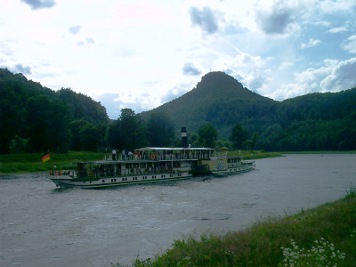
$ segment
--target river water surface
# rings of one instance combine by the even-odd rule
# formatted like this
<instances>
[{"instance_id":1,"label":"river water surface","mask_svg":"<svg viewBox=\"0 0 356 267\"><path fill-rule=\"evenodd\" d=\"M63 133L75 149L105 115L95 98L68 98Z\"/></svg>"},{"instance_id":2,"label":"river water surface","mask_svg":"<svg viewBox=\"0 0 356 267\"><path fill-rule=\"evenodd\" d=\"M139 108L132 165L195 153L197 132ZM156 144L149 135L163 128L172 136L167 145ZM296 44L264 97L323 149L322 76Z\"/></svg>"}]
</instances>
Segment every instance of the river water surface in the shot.
<instances>
[{"instance_id":1,"label":"river water surface","mask_svg":"<svg viewBox=\"0 0 356 267\"><path fill-rule=\"evenodd\" d=\"M310 154L306 155L288 155L284 157L256 160L257 169L251 172L234 176L218 178L195 178L191 180L161 184L132 186L101 190L92 190L74 189L58 190L45 173L0 176L0 266L24 266L28 267L49 266L108 266L112 263L130 264L136 257L147 258L166 251L175 239L181 239L188 235L197 235L209 232L220 234L243 229L268 216L278 216L298 212L343 197L351 188L356 186L356 154Z\"/></svg>"}]
</instances>

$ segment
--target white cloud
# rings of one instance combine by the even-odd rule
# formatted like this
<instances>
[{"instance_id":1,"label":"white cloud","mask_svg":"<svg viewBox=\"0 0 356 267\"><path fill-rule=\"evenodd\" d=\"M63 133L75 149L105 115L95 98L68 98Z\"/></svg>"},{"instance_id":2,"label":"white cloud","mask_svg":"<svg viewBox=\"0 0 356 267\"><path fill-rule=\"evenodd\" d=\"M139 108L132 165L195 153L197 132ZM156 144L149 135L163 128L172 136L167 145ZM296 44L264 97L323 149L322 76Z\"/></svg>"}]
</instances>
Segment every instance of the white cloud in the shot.
<instances>
[{"instance_id":1,"label":"white cloud","mask_svg":"<svg viewBox=\"0 0 356 267\"><path fill-rule=\"evenodd\" d=\"M354 75L356 72L356 57L344 61L326 60L323 67L317 68L310 68L300 73L296 73L294 82L281 87L277 90L270 93L270 97L281 100L283 99L290 98L305 94L319 92L337 92L343 90L350 89L356 86L356 76Z\"/></svg>"},{"instance_id":2,"label":"white cloud","mask_svg":"<svg viewBox=\"0 0 356 267\"><path fill-rule=\"evenodd\" d=\"M218 22L216 16L216 15L213 10L212 10L208 7L204 7L200 9L196 7L191 7L189 11L192 24L195 26L199 26L203 31L209 34L213 34L213 33L217 32L219 25L218 27Z\"/></svg>"},{"instance_id":3,"label":"white cloud","mask_svg":"<svg viewBox=\"0 0 356 267\"><path fill-rule=\"evenodd\" d=\"M166 103L175 99L187 92L187 89L191 89L196 85L193 81L189 82L178 84L175 86L164 95L162 97L162 102L165 103Z\"/></svg>"},{"instance_id":4,"label":"white cloud","mask_svg":"<svg viewBox=\"0 0 356 267\"><path fill-rule=\"evenodd\" d=\"M349 30L345 27L343 26L341 27L335 27L328 30L328 32L332 33L336 33L345 32Z\"/></svg>"},{"instance_id":5,"label":"white cloud","mask_svg":"<svg viewBox=\"0 0 356 267\"><path fill-rule=\"evenodd\" d=\"M351 36L344 41L341 45L342 48L350 53L356 53L356 35L353 35Z\"/></svg>"},{"instance_id":6,"label":"white cloud","mask_svg":"<svg viewBox=\"0 0 356 267\"><path fill-rule=\"evenodd\" d=\"M193 63L189 62L190 63L185 63L183 67L183 74L188 75L194 75L192 76L200 75L201 73L201 72L198 68L197 69Z\"/></svg>"},{"instance_id":7,"label":"white cloud","mask_svg":"<svg viewBox=\"0 0 356 267\"><path fill-rule=\"evenodd\" d=\"M73 34L78 34L80 32L81 28L79 25L75 25L77 26L72 26L69 28L69 32Z\"/></svg>"},{"instance_id":8,"label":"white cloud","mask_svg":"<svg viewBox=\"0 0 356 267\"><path fill-rule=\"evenodd\" d=\"M226 64L223 69L230 75L234 77L246 87L253 91L258 91L269 82L270 70L268 67L268 62L272 59L270 58L263 59L263 58L259 56L253 56L245 53L241 52L229 62L225 60Z\"/></svg>"},{"instance_id":9,"label":"white cloud","mask_svg":"<svg viewBox=\"0 0 356 267\"><path fill-rule=\"evenodd\" d=\"M26 77L55 90L65 87L99 99L108 95L117 102L106 100L108 108L117 110L121 107L128 107L138 111L154 108L190 90L200 81L200 77L210 71L225 71L236 78L246 87L266 96L280 99L310 92L345 89L354 83L351 75L347 70L353 70L353 63L347 60L348 56L356 54L356 38L353 34L356 30L355 1L347 0L330 1L304 0L297 1L259 0L244 1L240 0L202 0L188 1L102 0L64 0L58 1L32 0L14 1L0 0L1 7L0 14L0 58L1 66L24 73Z\"/></svg>"},{"instance_id":10,"label":"white cloud","mask_svg":"<svg viewBox=\"0 0 356 267\"><path fill-rule=\"evenodd\" d=\"M303 43L302 43L301 47L302 49L314 47L320 44L321 42L320 40L316 40L312 38L311 38L307 41L309 42Z\"/></svg>"},{"instance_id":11,"label":"white cloud","mask_svg":"<svg viewBox=\"0 0 356 267\"><path fill-rule=\"evenodd\" d=\"M27 66L23 66L22 64L17 64L11 69L10 70L11 72L16 73L21 73L25 75L27 75L31 74L31 67Z\"/></svg>"},{"instance_id":12,"label":"white cloud","mask_svg":"<svg viewBox=\"0 0 356 267\"><path fill-rule=\"evenodd\" d=\"M55 1L51 0L20 0L23 2L29 5L32 9L36 9L51 8L56 5Z\"/></svg>"},{"instance_id":13,"label":"white cloud","mask_svg":"<svg viewBox=\"0 0 356 267\"><path fill-rule=\"evenodd\" d=\"M356 86L356 57L340 62L330 67L330 71L329 75L324 78L320 83L321 88L324 92L329 91L338 91L352 88Z\"/></svg>"},{"instance_id":14,"label":"white cloud","mask_svg":"<svg viewBox=\"0 0 356 267\"><path fill-rule=\"evenodd\" d=\"M288 34L293 30L291 29L296 27L295 12L294 7L288 6L288 2L279 1L272 6L268 9L262 9L257 12L256 21L260 29L266 34L277 35L281 35Z\"/></svg>"}]
</instances>

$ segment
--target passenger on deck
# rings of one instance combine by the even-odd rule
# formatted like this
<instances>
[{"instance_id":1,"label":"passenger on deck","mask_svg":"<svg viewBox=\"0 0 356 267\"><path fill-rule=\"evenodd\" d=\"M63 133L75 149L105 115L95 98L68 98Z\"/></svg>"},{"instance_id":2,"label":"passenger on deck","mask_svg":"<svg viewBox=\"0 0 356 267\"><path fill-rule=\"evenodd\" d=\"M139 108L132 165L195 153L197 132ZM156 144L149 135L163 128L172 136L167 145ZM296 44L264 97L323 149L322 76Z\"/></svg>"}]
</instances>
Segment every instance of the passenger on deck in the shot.
<instances>
[{"instance_id":1,"label":"passenger on deck","mask_svg":"<svg viewBox=\"0 0 356 267\"><path fill-rule=\"evenodd\" d=\"M113 149L112 152L112 160L116 160L117 158L117 153L116 149Z\"/></svg>"},{"instance_id":2,"label":"passenger on deck","mask_svg":"<svg viewBox=\"0 0 356 267\"><path fill-rule=\"evenodd\" d=\"M133 159L133 153L130 151L128 151L128 159L131 160Z\"/></svg>"}]
</instances>

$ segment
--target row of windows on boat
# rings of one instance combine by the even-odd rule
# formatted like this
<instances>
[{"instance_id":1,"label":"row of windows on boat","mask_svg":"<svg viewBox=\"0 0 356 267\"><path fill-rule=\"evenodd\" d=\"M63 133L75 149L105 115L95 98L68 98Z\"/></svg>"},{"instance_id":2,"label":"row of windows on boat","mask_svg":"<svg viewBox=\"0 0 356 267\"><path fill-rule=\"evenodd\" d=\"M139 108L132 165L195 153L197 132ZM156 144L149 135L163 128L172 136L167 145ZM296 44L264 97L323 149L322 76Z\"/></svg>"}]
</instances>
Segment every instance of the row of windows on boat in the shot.
<instances>
[{"instance_id":1,"label":"row of windows on boat","mask_svg":"<svg viewBox=\"0 0 356 267\"><path fill-rule=\"evenodd\" d=\"M143 175L142 180L153 179L162 178L160 179L169 178L165 176L167 175L161 175L160 177L156 175L150 177L146 176L144 176ZM129 181L129 178L126 177L124 178L119 179L115 178L111 179L112 184L113 182L117 182L117 180L122 180L120 181L125 182ZM131 181L137 181L140 179L137 177L133 177L132 176ZM107 181L104 179L102 179L102 183L104 183ZM168 176L171 178L174 176L172 174ZM183 175L179 174L176 176L180 177Z\"/></svg>"},{"instance_id":2,"label":"row of windows on boat","mask_svg":"<svg viewBox=\"0 0 356 267\"><path fill-rule=\"evenodd\" d=\"M146 154L136 154L124 156L116 155L112 155L112 159L115 160L164 160L185 159L209 159L212 154L213 153L205 153L195 152L197 153L192 152L190 153L184 153L178 154L180 153L161 155L163 154L156 153L152 153L149 155L145 153Z\"/></svg>"},{"instance_id":3,"label":"row of windows on boat","mask_svg":"<svg viewBox=\"0 0 356 267\"><path fill-rule=\"evenodd\" d=\"M101 170L99 169L93 169L95 170L87 169L75 171L79 177L88 177L86 176L93 177L112 176L131 175L140 174L161 173L175 173L175 171L171 168L167 168L157 167L155 168L147 168L143 170L138 168L122 169L116 168L106 168Z\"/></svg>"}]
</instances>

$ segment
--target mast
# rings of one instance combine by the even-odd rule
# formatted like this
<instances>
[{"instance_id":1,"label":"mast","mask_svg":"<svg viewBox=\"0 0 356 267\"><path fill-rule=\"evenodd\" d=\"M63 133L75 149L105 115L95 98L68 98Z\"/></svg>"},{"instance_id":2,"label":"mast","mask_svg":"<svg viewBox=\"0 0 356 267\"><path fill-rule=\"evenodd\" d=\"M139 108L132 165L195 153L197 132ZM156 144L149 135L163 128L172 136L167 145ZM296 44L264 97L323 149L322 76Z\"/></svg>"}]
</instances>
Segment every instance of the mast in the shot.
<instances>
[{"instance_id":1,"label":"mast","mask_svg":"<svg viewBox=\"0 0 356 267\"><path fill-rule=\"evenodd\" d=\"M188 144L187 133L186 127L182 127L181 130L181 131L182 147L184 148L188 148Z\"/></svg>"}]
</instances>

